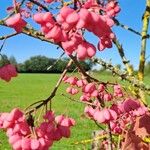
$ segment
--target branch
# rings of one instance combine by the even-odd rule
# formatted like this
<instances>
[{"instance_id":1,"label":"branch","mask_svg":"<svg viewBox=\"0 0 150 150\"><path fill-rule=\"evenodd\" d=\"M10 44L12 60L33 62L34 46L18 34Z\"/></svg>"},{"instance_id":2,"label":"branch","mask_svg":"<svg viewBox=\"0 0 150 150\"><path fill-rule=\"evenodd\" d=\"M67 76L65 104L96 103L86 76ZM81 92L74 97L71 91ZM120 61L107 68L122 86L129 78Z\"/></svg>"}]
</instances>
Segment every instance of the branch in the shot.
<instances>
[{"instance_id":1,"label":"branch","mask_svg":"<svg viewBox=\"0 0 150 150\"><path fill-rule=\"evenodd\" d=\"M139 32L135 30L130 27L128 27L128 26L121 23L115 18L113 19L117 26L119 26L124 29L130 31L135 34L136 34L140 36L141 36L143 35ZM150 38L150 35L148 34L147 33L146 38Z\"/></svg>"},{"instance_id":2,"label":"branch","mask_svg":"<svg viewBox=\"0 0 150 150\"><path fill-rule=\"evenodd\" d=\"M39 2L35 0L28 0L31 2L37 5L37 6L41 6L40 7L44 9L42 10L46 10L44 11L49 12L49 10L46 6Z\"/></svg>"},{"instance_id":3,"label":"branch","mask_svg":"<svg viewBox=\"0 0 150 150\"><path fill-rule=\"evenodd\" d=\"M1 46L0 47L0 55L3 59L3 57L1 53L2 50L6 41L6 40L5 38Z\"/></svg>"},{"instance_id":4,"label":"branch","mask_svg":"<svg viewBox=\"0 0 150 150\"><path fill-rule=\"evenodd\" d=\"M25 27L22 32L24 34L32 37L38 39L42 41L48 42L52 44L55 44L56 45L52 40L46 39L42 33L38 31L33 29L32 27L32 29Z\"/></svg>"},{"instance_id":5,"label":"branch","mask_svg":"<svg viewBox=\"0 0 150 150\"><path fill-rule=\"evenodd\" d=\"M143 24L142 33L141 48L140 59L139 66L138 75L138 79L141 81L143 81L144 77L145 59L146 49L146 45L147 39L145 38L147 34L148 30L149 21L150 13L150 0L147 0L146 3L146 9L143 16Z\"/></svg>"},{"instance_id":6,"label":"branch","mask_svg":"<svg viewBox=\"0 0 150 150\"><path fill-rule=\"evenodd\" d=\"M47 68L47 70L50 70L52 68L58 63L65 53L64 51L59 57L52 65Z\"/></svg>"},{"instance_id":7,"label":"branch","mask_svg":"<svg viewBox=\"0 0 150 150\"><path fill-rule=\"evenodd\" d=\"M0 40L2 40L10 38L19 34L19 33L16 32L5 36L0 36Z\"/></svg>"},{"instance_id":8,"label":"branch","mask_svg":"<svg viewBox=\"0 0 150 150\"><path fill-rule=\"evenodd\" d=\"M108 140L109 150L113 150L112 143L112 136L110 124L108 122Z\"/></svg>"},{"instance_id":9,"label":"branch","mask_svg":"<svg viewBox=\"0 0 150 150\"><path fill-rule=\"evenodd\" d=\"M80 103L92 106L96 107L97 106L89 102L76 100L71 97L68 96L64 94L61 94L61 95L74 102Z\"/></svg>"},{"instance_id":10,"label":"branch","mask_svg":"<svg viewBox=\"0 0 150 150\"><path fill-rule=\"evenodd\" d=\"M44 105L45 105L50 101L51 101L54 96L55 96L59 86L60 86L61 83L64 77L67 72L68 69L71 65L73 61L71 60L70 60L67 65L62 74L61 75L61 76L57 82L56 86L55 87L52 92L51 92L49 97L47 99L43 100L43 102L38 105L34 108L30 109L30 110L25 112L25 114L29 114L33 112L35 111L33 110L36 110L43 106ZM41 102L40 100L39 102Z\"/></svg>"},{"instance_id":11,"label":"branch","mask_svg":"<svg viewBox=\"0 0 150 150\"><path fill-rule=\"evenodd\" d=\"M140 60L139 64L138 75L138 79L143 82L144 76L145 63L146 59L145 56L146 58L146 46L147 40L146 36L148 31L149 22L150 12L150 0L146 0L146 8L142 18L143 22L142 34L141 45L141 49L140 56L139 60ZM145 97L145 93L143 91L139 90L139 92L142 102L146 103Z\"/></svg>"},{"instance_id":12,"label":"branch","mask_svg":"<svg viewBox=\"0 0 150 150\"><path fill-rule=\"evenodd\" d=\"M128 61L127 58L125 56L124 50L122 46L117 39L114 39L113 42L117 48L123 63L125 65L129 75L132 75L133 73L133 69L129 63L129 59Z\"/></svg>"},{"instance_id":13,"label":"branch","mask_svg":"<svg viewBox=\"0 0 150 150\"><path fill-rule=\"evenodd\" d=\"M142 90L148 93L149 95L150 93L150 87L146 85L143 83L142 83L137 79L132 76L129 76L128 74L121 71L117 68L116 68L111 64L107 63L103 60L101 59L93 58L92 61L99 64L103 66L107 69L111 71L111 72L125 80L132 84L134 87L137 87Z\"/></svg>"}]
</instances>

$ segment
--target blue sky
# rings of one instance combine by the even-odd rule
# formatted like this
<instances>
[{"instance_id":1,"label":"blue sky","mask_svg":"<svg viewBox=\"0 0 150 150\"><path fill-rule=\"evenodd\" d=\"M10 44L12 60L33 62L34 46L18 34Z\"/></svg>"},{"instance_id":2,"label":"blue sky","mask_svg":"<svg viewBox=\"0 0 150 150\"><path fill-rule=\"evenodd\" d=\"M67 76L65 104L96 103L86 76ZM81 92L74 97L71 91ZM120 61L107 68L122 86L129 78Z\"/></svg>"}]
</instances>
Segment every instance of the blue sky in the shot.
<instances>
[{"instance_id":1,"label":"blue sky","mask_svg":"<svg viewBox=\"0 0 150 150\"><path fill-rule=\"evenodd\" d=\"M34 39L25 35L18 35L18 36L11 38L7 40L2 52L3 53L8 55L9 56L14 55L18 62L22 62L32 56L37 55L44 55L50 57L56 58L59 57L62 52L61 50L57 49L56 50L56 46L51 44ZM118 16L117 19L121 21L120 22L129 26L135 29L136 30L141 32L142 26L142 22L141 17L143 13L145 8L145 4L146 0L119 0L119 3L121 7L121 11ZM134 35L134 34L119 27L113 27L113 30L117 36L119 40L123 45L127 58L131 60L131 64L133 64L137 69L138 65L138 60L140 52L141 39L140 36ZM113 48L109 49L104 50L106 51L101 52L97 51L97 56L109 61L111 59L114 64L119 64L121 60L117 52L117 50L114 45ZM6 14L5 8L6 9L8 5L9 7L11 4L11 0L0 0L0 19L4 18ZM0 36L7 34L9 34L13 32L13 30L0 26ZM91 43L95 43L95 45L97 44L98 40L96 37L90 34L86 34L86 36L89 40ZM150 49L148 49L150 47L150 43L148 39L147 49L147 56L150 55ZM0 44L2 43L0 40Z\"/></svg>"}]
</instances>

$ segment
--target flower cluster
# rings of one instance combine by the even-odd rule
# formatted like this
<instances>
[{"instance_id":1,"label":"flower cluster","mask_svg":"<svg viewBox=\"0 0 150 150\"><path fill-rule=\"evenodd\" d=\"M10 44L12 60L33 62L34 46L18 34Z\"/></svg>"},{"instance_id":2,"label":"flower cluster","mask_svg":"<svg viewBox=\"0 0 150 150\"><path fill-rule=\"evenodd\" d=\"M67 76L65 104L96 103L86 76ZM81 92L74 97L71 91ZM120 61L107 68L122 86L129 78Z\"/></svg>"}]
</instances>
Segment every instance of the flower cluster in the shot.
<instances>
[{"instance_id":1,"label":"flower cluster","mask_svg":"<svg viewBox=\"0 0 150 150\"><path fill-rule=\"evenodd\" d=\"M55 115L53 111L47 111L47 112L43 117L43 121L39 126L35 127L34 124L33 119L25 118L25 116L23 112L17 108L15 108L9 113L4 113L0 114L0 128L5 130L7 135L9 139L9 142L14 150L20 150L24 149L29 150L48 150L52 145L54 141L58 141L59 140L63 137L67 137L66 138L70 137L70 127L75 125L75 121L71 118L65 117L64 115L56 116Z\"/></svg>"},{"instance_id":2,"label":"flower cluster","mask_svg":"<svg viewBox=\"0 0 150 150\"><path fill-rule=\"evenodd\" d=\"M11 64L7 64L1 67L0 68L0 79L4 80L8 82L10 81L12 77L16 77L17 76L17 72L15 66L14 66Z\"/></svg>"},{"instance_id":3,"label":"flower cluster","mask_svg":"<svg viewBox=\"0 0 150 150\"><path fill-rule=\"evenodd\" d=\"M114 24L114 22L111 16L105 12L110 11L114 9L117 11L114 12L115 16L119 11L119 7L116 2L110 2L115 4L114 5L113 7L112 4L111 4L107 6L103 14L99 14L96 12L87 7L84 7L79 10L75 10L67 6L62 7L56 18L49 12L43 13L36 13L33 17L36 23L40 24L41 25L41 29L45 36L45 38L53 40L55 43L59 43L67 54L70 55L74 52L76 52L79 59L82 60L93 57L95 55L96 51L96 47L92 44L86 41L83 36L81 30L85 29L97 36L100 40L98 44L98 48L99 50L103 50L106 48L111 48L112 46L112 41L115 37L114 33L112 32L111 28ZM116 9L117 6L118 10L118 12Z\"/></svg>"},{"instance_id":4,"label":"flower cluster","mask_svg":"<svg viewBox=\"0 0 150 150\"><path fill-rule=\"evenodd\" d=\"M114 133L121 134L123 130L124 128L124 130L135 121L136 116L141 116L147 113L148 109L144 106L140 104L138 99L135 99L131 97L127 98L124 98L124 93L120 84L111 84L109 85L100 83L100 84L93 82L89 83L84 79L78 79L77 77L73 77L65 76L63 80L65 84L66 83L70 84L70 85L66 90L67 93L74 95L78 93L79 93L80 88L82 93L80 100L81 101L88 104L85 108L84 112L89 118L96 121L100 124L102 123L105 124L110 124L110 128ZM108 92L108 91L111 87L110 92Z\"/></svg>"},{"instance_id":5,"label":"flower cluster","mask_svg":"<svg viewBox=\"0 0 150 150\"><path fill-rule=\"evenodd\" d=\"M52 13L48 12L36 12L33 16L33 20L41 26L41 29L46 39L49 39L54 41L52 42L59 44L69 56L70 55L74 52L77 53L77 57L81 60L85 60L84 59L93 57L96 53L96 47L92 44L86 41L83 36L82 31L82 29L85 29L92 33L99 38L98 48L100 51L105 49L106 48L111 48L112 46L112 41L115 37L114 33L112 32L111 28L114 24L114 22L112 18L115 17L120 10L120 8L116 2L114 1L109 2L106 6L102 6L95 1L95 3L89 0L90 1L85 2L82 6L78 6L78 9L76 10L68 6L63 6L60 10L60 11L55 18ZM28 16L29 18L30 14L25 10L19 10L21 11L16 14L5 20L6 25L16 30L16 32L22 32L22 29L26 26L27 22L24 20L22 16ZM27 8L32 8L32 4L28 3L27 4ZM46 3L50 3L54 1L52 0L45 0ZM93 5L97 7L99 11L95 11L95 9L93 9ZM103 13L99 13L100 10L103 10Z\"/></svg>"}]
</instances>

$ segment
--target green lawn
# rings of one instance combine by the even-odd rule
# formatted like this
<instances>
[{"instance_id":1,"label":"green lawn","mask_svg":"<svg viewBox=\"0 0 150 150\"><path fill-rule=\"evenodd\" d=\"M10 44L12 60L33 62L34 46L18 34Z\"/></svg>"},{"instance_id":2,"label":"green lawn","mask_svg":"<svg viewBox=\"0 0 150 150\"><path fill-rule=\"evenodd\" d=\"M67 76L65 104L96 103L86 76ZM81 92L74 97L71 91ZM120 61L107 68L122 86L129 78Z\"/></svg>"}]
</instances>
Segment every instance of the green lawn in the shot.
<instances>
[{"instance_id":1,"label":"green lawn","mask_svg":"<svg viewBox=\"0 0 150 150\"><path fill-rule=\"evenodd\" d=\"M60 76L60 74L21 74L16 78L14 78L11 82L7 83L6 82L0 81L0 112L10 111L15 107L19 107L23 109L30 104L39 100L41 100L47 98L55 85L57 81ZM67 139L65 139L65 138L58 142L55 142L52 149L55 150L78 150L83 149L83 146L86 150L90 148L90 143L85 146L83 145L72 145L72 143L86 139L90 139L92 131L98 129L96 125L91 121L90 121L83 116L84 105L79 103L72 102L61 96L62 93L65 93L65 89L67 85L62 84L59 89L56 97L54 97L52 105L53 111L54 109L57 114L63 113L75 119L77 124L76 126L72 128L72 133L71 138ZM8 150L12 149L8 146L7 139L4 133L0 131L0 150ZM117 81L117 78L113 79L111 75L105 74L94 74L101 80ZM147 83L150 83L150 79L147 78Z\"/></svg>"}]
</instances>

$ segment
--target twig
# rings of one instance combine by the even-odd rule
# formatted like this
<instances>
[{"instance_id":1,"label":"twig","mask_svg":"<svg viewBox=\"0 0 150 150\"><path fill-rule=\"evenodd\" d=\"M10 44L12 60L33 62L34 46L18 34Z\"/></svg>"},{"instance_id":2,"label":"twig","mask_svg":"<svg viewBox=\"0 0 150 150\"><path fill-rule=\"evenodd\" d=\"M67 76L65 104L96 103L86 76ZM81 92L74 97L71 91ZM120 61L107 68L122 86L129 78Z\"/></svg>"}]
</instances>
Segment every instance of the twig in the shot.
<instances>
[{"instance_id":1,"label":"twig","mask_svg":"<svg viewBox=\"0 0 150 150\"><path fill-rule=\"evenodd\" d=\"M105 129L101 126L98 124L96 120L94 120L95 124L101 129L105 131L107 130Z\"/></svg>"},{"instance_id":2,"label":"twig","mask_svg":"<svg viewBox=\"0 0 150 150\"><path fill-rule=\"evenodd\" d=\"M110 124L108 122L108 140L109 150L113 150L112 143L112 136Z\"/></svg>"},{"instance_id":3,"label":"twig","mask_svg":"<svg viewBox=\"0 0 150 150\"><path fill-rule=\"evenodd\" d=\"M74 8L76 11L77 7L77 0L74 0Z\"/></svg>"},{"instance_id":4,"label":"twig","mask_svg":"<svg viewBox=\"0 0 150 150\"><path fill-rule=\"evenodd\" d=\"M88 143L90 142L91 144L91 142L103 139L107 137L106 133L105 135L98 136L94 138L90 139L82 140L81 141L72 143L74 145L76 145Z\"/></svg>"},{"instance_id":5,"label":"twig","mask_svg":"<svg viewBox=\"0 0 150 150\"><path fill-rule=\"evenodd\" d=\"M33 108L28 111L27 110L25 114L29 114L33 112L34 112L34 110L39 108L46 104L50 101L52 100L52 99L55 95L58 89L58 88L62 81L64 77L67 72L68 69L71 65L73 61L71 60L70 60L67 65L62 74L61 75L61 76L57 82L57 83L53 90L50 94L50 95L47 99L43 100L43 102L38 105L34 108Z\"/></svg>"},{"instance_id":6,"label":"twig","mask_svg":"<svg viewBox=\"0 0 150 150\"><path fill-rule=\"evenodd\" d=\"M5 38L0 48L0 54L4 46L6 40Z\"/></svg>"},{"instance_id":7,"label":"twig","mask_svg":"<svg viewBox=\"0 0 150 150\"><path fill-rule=\"evenodd\" d=\"M84 69L79 63L76 58L77 57L75 57L71 55L68 57L70 57L78 68L81 73L85 78L88 82L95 81L96 82L100 82L100 81L88 75Z\"/></svg>"},{"instance_id":8,"label":"twig","mask_svg":"<svg viewBox=\"0 0 150 150\"><path fill-rule=\"evenodd\" d=\"M41 6L40 7L44 9L42 10L46 10L44 11L49 12L49 10L46 6L39 2L35 0L28 0L31 2L37 5L37 6Z\"/></svg>"},{"instance_id":9,"label":"twig","mask_svg":"<svg viewBox=\"0 0 150 150\"><path fill-rule=\"evenodd\" d=\"M2 40L10 38L19 34L19 33L16 32L5 36L0 36L0 40Z\"/></svg>"},{"instance_id":10,"label":"twig","mask_svg":"<svg viewBox=\"0 0 150 150\"><path fill-rule=\"evenodd\" d=\"M95 58L93 58L92 61L97 63L103 66L107 69L111 71L113 73L117 75L123 79L129 82L130 84L131 82L133 86L137 87L146 92L149 94L150 94L150 87L146 85L145 84L140 82L139 80L132 76L130 76L126 73L123 72L117 68L116 68L111 64L107 63L101 59Z\"/></svg>"},{"instance_id":11,"label":"twig","mask_svg":"<svg viewBox=\"0 0 150 150\"><path fill-rule=\"evenodd\" d=\"M52 65L47 68L47 70L49 70L56 65L65 53L64 51L59 57Z\"/></svg>"},{"instance_id":12,"label":"twig","mask_svg":"<svg viewBox=\"0 0 150 150\"><path fill-rule=\"evenodd\" d=\"M125 56L124 50L122 46L117 39L114 39L113 42L116 46L117 48L123 63L125 65L129 75L132 75L133 73L133 69L132 71L133 67L132 69L130 63L129 65L129 60L127 60L127 58Z\"/></svg>"},{"instance_id":13,"label":"twig","mask_svg":"<svg viewBox=\"0 0 150 150\"><path fill-rule=\"evenodd\" d=\"M92 106L96 107L97 106L89 102L82 101L76 100L64 94L61 94L61 95L74 102L80 103Z\"/></svg>"},{"instance_id":14,"label":"twig","mask_svg":"<svg viewBox=\"0 0 150 150\"><path fill-rule=\"evenodd\" d=\"M41 101L37 101L33 103L27 107L25 108L25 112L26 111L31 107L39 103L43 103L44 100L39 100Z\"/></svg>"},{"instance_id":15,"label":"twig","mask_svg":"<svg viewBox=\"0 0 150 150\"><path fill-rule=\"evenodd\" d=\"M117 26L119 26L124 29L132 32L133 33L137 34L137 35L141 36L143 35L139 32L135 30L130 27L128 27L128 26L123 24L119 22L120 21L115 18L113 19ZM148 34L145 36L148 38L150 38L150 35Z\"/></svg>"},{"instance_id":16,"label":"twig","mask_svg":"<svg viewBox=\"0 0 150 150\"><path fill-rule=\"evenodd\" d=\"M22 32L23 34L33 37L42 41L48 42L56 45L52 40L50 40L46 39L42 33L37 31L37 30L32 29L25 27Z\"/></svg>"}]
</instances>

